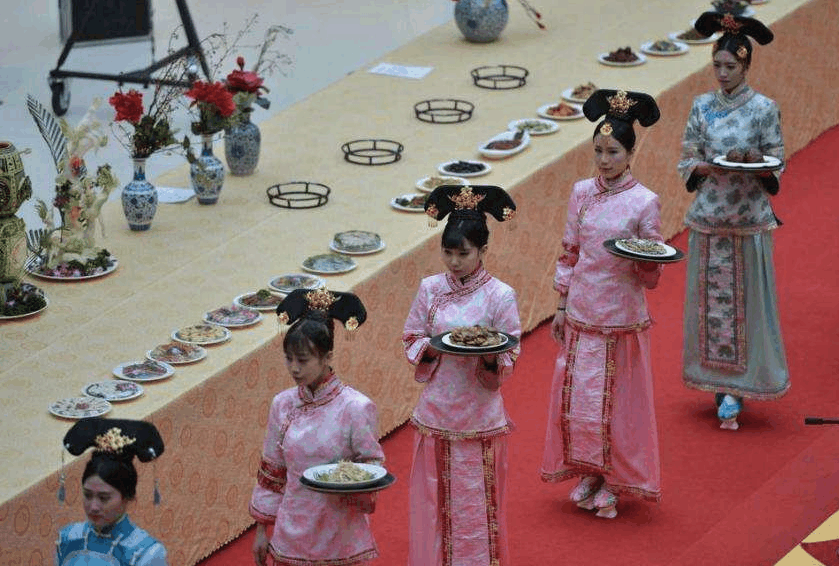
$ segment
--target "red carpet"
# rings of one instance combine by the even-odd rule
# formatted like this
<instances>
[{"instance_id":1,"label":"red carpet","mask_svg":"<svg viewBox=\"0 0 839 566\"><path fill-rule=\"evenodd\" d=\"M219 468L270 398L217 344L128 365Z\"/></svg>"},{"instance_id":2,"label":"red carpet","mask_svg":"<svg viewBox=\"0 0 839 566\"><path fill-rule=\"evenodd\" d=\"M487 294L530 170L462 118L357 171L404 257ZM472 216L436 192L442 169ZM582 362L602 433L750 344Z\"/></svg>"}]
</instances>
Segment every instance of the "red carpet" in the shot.
<instances>
[{"instance_id":1,"label":"red carpet","mask_svg":"<svg viewBox=\"0 0 839 566\"><path fill-rule=\"evenodd\" d=\"M791 392L779 401L747 403L739 432L719 430L711 395L686 389L681 382L682 307L684 298L685 264L667 266L658 288L648 294L654 324L652 334L657 416L661 443L663 499L659 505L628 500L620 505L618 518L610 521L596 518L566 501L571 484L543 484L538 477L547 413L547 399L556 349L544 324L525 337L516 373L504 390L506 404L517 429L510 439L509 522L511 552L514 566L567 564L608 566L671 565L761 566L774 564L839 507L839 426L804 427L803 416L839 416L839 270L835 242L839 242L839 159L839 128L831 129L789 160L781 191L772 204L784 224L775 234L775 258L783 334L792 380ZM376 565L406 564L409 513L407 483L413 432L404 426L384 439L387 465L400 480L381 495L372 523L381 555ZM203 562L207 566L249 565L253 529ZM688 248L684 232L672 241L678 248Z\"/></svg>"}]
</instances>

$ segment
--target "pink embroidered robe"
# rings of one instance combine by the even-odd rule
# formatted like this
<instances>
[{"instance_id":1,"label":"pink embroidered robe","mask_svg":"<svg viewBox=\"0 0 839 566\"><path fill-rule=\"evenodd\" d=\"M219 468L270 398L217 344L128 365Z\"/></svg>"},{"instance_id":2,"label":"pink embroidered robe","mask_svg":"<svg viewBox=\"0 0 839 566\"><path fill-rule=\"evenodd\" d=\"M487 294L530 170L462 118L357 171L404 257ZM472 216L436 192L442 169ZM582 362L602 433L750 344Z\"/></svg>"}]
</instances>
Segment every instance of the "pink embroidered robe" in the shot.
<instances>
[{"instance_id":1,"label":"pink embroidered robe","mask_svg":"<svg viewBox=\"0 0 839 566\"><path fill-rule=\"evenodd\" d=\"M658 196L628 175L615 186L606 187L599 177L580 181L574 185L568 208L562 255L557 262L554 286L562 294L567 293L565 339L557 358L553 379L542 468L542 480L554 482L585 475L602 475L614 493L630 493L649 500L660 498L659 452L653 401L653 388L647 328L651 325L644 290L633 262L610 254L602 244L606 239L635 237L661 241Z\"/></svg>"},{"instance_id":2,"label":"pink embroidered robe","mask_svg":"<svg viewBox=\"0 0 839 566\"><path fill-rule=\"evenodd\" d=\"M277 565L315 565L320 566L357 564L378 556L367 516L340 496L311 491L299 482L304 470L312 466L342 460L382 464L385 456L378 441L378 418L375 404L363 394L344 384L334 374L312 394L308 387L302 386L288 389L275 396L270 410L261 463L250 506L250 513L258 522L275 523L269 549Z\"/></svg>"},{"instance_id":3,"label":"pink embroidered robe","mask_svg":"<svg viewBox=\"0 0 839 566\"><path fill-rule=\"evenodd\" d=\"M448 273L431 276L421 282L404 327L403 344L408 361L417 366L415 379L426 384L413 413L412 422L417 428L410 489L411 511L411 530L409 564L413 566L479 566L508 564L505 512L506 438L512 427L505 411L499 387L511 375L518 349L495 356L496 367L488 368L481 357L442 355L430 361L423 361L431 337L456 327L474 325L491 326L520 338L521 330L515 293L511 287L492 277L481 266L463 282Z\"/></svg>"}]
</instances>

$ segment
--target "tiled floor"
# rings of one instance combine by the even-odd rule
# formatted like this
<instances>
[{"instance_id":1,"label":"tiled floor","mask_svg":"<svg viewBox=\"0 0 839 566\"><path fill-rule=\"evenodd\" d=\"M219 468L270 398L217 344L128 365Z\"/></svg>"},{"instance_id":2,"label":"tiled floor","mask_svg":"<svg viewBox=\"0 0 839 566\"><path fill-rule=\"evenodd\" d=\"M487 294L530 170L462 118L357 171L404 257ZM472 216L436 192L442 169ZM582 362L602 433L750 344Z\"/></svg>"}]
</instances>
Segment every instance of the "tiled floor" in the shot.
<instances>
[{"instance_id":1,"label":"tiled floor","mask_svg":"<svg viewBox=\"0 0 839 566\"><path fill-rule=\"evenodd\" d=\"M241 0L235 2L212 0L188 0L188 6L200 39L228 28L230 37L241 29L251 16L258 16L253 31L241 42L243 54L248 58L256 58L256 46L269 25L280 24L292 29L293 35L276 43L277 50L291 57L292 63L285 74L276 73L266 79L271 105L269 110L257 109L252 117L258 122L291 105L438 25L452 19L453 3L447 0L399 0L395 2L376 2L369 0ZM16 5L0 9L0 129L0 140L10 141L20 150L28 148L32 151L23 157L26 170L32 181L34 196L17 211L31 229L41 225L34 211L34 197L50 202L54 193L55 169L47 147L26 108L26 95L31 94L49 109L51 95L47 80L48 72L55 67L64 44L59 37L59 8L57 0L9 0ZM116 73L144 68L152 61L150 40L122 44L73 47L63 69ZM70 106L65 118L73 125L80 120L96 96L105 99L97 115L107 125L114 113L106 101L116 88L116 83L81 79L70 79ZM161 1L151 3L157 60L165 54L172 32L180 23L175 0ZM108 145L88 160L90 166L110 162L123 185L131 178L131 163L126 150L112 137ZM147 172L151 178L183 162L180 155L156 155L148 161ZM188 132L188 115L179 112L174 121L181 132ZM232 60L221 65L220 78L235 67ZM112 200L120 195L118 189L111 194Z\"/></svg>"}]
</instances>

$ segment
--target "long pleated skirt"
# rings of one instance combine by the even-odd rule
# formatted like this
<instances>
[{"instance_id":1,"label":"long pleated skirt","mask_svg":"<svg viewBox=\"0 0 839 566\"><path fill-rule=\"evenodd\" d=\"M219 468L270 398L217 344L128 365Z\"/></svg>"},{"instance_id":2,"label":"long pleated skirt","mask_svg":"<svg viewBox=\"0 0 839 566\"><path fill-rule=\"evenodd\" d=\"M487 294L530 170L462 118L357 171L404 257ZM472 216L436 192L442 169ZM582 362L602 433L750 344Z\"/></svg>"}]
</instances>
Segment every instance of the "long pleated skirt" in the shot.
<instances>
[{"instance_id":1,"label":"long pleated skirt","mask_svg":"<svg viewBox=\"0 0 839 566\"><path fill-rule=\"evenodd\" d=\"M414 455L410 479L410 523L409 566L509 566L505 505L507 462L507 441L505 436L477 439L451 440L415 432Z\"/></svg>"}]
</instances>

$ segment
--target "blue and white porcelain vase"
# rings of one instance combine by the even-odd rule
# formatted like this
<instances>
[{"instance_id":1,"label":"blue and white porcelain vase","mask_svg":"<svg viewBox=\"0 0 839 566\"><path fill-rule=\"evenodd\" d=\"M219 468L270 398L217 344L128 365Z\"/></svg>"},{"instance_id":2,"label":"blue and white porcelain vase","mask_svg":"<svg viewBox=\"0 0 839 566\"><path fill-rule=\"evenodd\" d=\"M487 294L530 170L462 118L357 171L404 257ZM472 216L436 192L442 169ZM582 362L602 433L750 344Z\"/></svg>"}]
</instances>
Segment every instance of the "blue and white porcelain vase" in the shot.
<instances>
[{"instance_id":1,"label":"blue and white porcelain vase","mask_svg":"<svg viewBox=\"0 0 839 566\"><path fill-rule=\"evenodd\" d=\"M457 0L454 9L454 16L457 26L468 41L479 43L486 43L494 41L498 38L508 22L508 6L506 0Z\"/></svg>"},{"instance_id":2,"label":"blue and white porcelain vase","mask_svg":"<svg viewBox=\"0 0 839 566\"><path fill-rule=\"evenodd\" d=\"M146 158L133 158L134 173L133 178L122 190L121 199L124 213L130 229L134 231L144 231L150 228L157 209L158 195L156 187L146 180L145 172Z\"/></svg>"},{"instance_id":3,"label":"blue and white porcelain vase","mask_svg":"<svg viewBox=\"0 0 839 566\"><path fill-rule=\"evenodd\" d=\"M203 134L202 139L202 151L200 155L190 166L190 174L192 186L198 200L199 204L215 204L218 200L222 188L225 175L225 168L222 162L213 153L213 138L211 134Z\"/></svg>"},{"instance_id":4,"label":"blue and white porcelain vase","mask_svg":"<svg viewBox=\"0 0 839 566\"><path fill-rule=\"evenodd\" d=\"M225 157L231 173L236 176L244 176L251 175L255 170L259 159L261 143L261 134L258 126L251 121L251 115L252 109L243 109L240 119L235 124L225 131L224 141Z\"/></svg>"}]
</instances>

